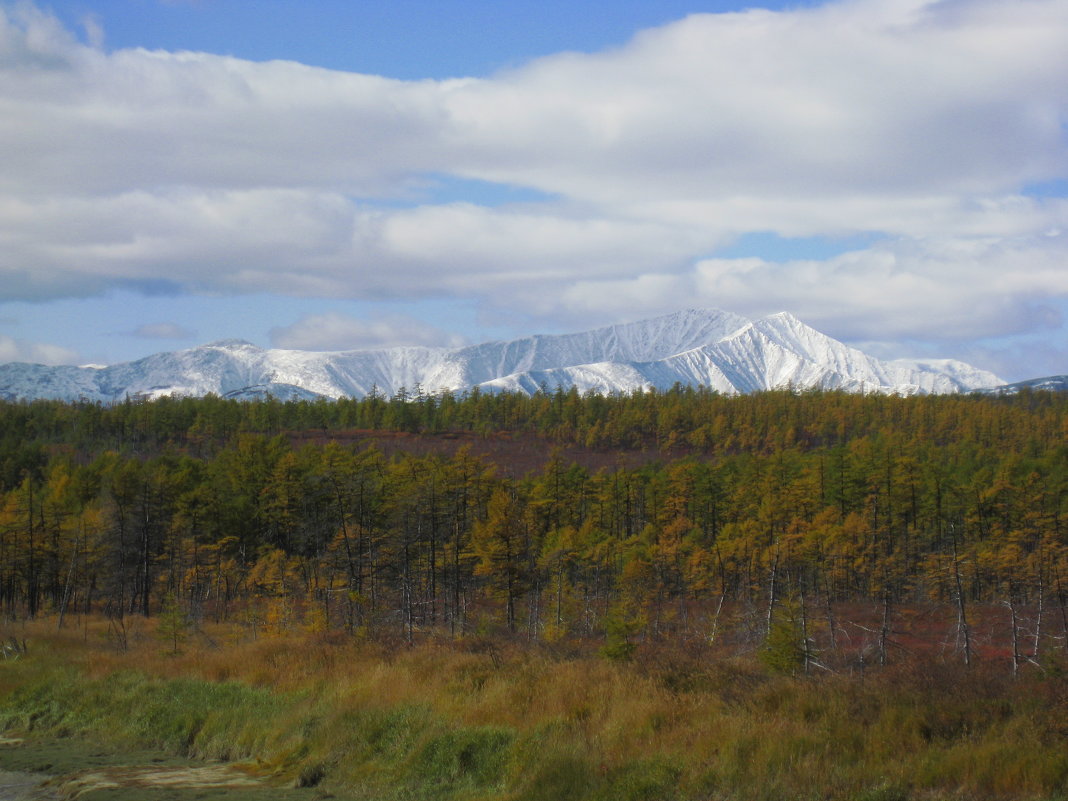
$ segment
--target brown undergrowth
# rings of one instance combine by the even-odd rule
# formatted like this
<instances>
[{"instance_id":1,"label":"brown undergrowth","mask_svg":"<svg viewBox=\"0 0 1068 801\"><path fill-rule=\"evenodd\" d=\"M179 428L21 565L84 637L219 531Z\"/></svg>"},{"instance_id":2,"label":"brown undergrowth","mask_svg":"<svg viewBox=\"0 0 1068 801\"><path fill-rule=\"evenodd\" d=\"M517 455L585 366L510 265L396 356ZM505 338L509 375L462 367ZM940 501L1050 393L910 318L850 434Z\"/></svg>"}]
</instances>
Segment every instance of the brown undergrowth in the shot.
<instances>
[{"instance_id":1,"label":"brown undergrowth","mask_svg":"<svg viewBox=\"0 0 1068 801\"><path fill-rule=\"evenodd\" d=\"M241 627L207 626L189 637L177 655L157 636L155 620L129 622L122 650L108 621L84 619L59 631L53 618L0 630L26 639L28 649L21 659L0 663L0 724L13 734L90 736L163 748L195 756L251 761L263 773L355 798L530 799L786 799L1065 798L1068 779L1068 682L1053 671L1029 673L1014 681L1001 665L965 667L932 659L847 674L781 675L750 657L723 658L666 647L641 647L629 662L601 659L594 648L550 649L499 639L430 640L414 647L335 635L293 635L253 638Z\"/></svg>"}]
</instances>

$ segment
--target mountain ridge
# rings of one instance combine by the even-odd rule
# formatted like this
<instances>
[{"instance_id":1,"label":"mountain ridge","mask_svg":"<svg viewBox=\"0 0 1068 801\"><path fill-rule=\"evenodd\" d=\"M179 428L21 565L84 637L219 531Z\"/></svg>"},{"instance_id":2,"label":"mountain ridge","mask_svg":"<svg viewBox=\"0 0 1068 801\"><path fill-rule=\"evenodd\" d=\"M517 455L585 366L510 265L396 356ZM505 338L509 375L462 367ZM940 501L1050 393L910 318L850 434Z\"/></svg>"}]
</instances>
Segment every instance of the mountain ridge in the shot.
<instances>
[{"instance_id":1,"label":"mountain ridge","mask_svg":"<svg viewBox=\"0 0 1068 801\"><path fill-rule=\"evenodd\" d=\"M1035 378L1007 384L993 388L981 390L986 393L1004 395L1014 395L1023 390L1059 392L1068 392L1068 374L1060 374Z\"/></svg>"},{"instance_id":2,"label":"mountain ridge","mask_svg":"<svg viewBox=\"0 0 1068 801\"><path fill-rule=\"evenodd\" d=\"M113 402L127 398L215 394L228 397L363 397L374 391L391 396L402 390L464 391L476 386L487 391L537 392L541 387L572 386L584 392L627 392L642 388L666 389L677 383L704 386L729 395L785 387L907 394L946 393L993 389L1006 383L991 373L954 360L909 360L881 361L813 329L787 311L752 320L718 309L686 309L672 314L569 334L538 335L453 348L406 346L385 349L318 352L260 348L242 339L225 339L184 350L156 353L138 360L102 367L50 367L20 363L0 364L0 397L13 400L40 398Z\"/></svg>"}]
</instances>

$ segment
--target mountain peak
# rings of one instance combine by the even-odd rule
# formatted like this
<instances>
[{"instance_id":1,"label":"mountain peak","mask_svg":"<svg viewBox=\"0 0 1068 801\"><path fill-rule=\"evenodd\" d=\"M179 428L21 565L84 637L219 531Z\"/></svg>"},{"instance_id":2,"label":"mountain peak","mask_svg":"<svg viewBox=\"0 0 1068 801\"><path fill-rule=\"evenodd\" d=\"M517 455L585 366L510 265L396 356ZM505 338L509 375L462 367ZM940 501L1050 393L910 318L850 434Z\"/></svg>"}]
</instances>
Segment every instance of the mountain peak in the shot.
<instances>
[{"instance_id":1,"label":"mountain peak","mask_svg":"<svg viewBox=\"0 0 1068 801\"><path fill-rule=\"evenodd\" d=\"M753 321L723 310L692 308L666 315L572 334L535 336L456 348L398 348L330 353L263 349L242 339L225 339L183 351L159 354L129 363L93 368L0 365L0 397L116 401L128 396L201 395L209 393L250 399L268 393L276 397L364 397L374 389L388 396L419 386L428 393L475 388L536 392L541 387L575 387L580 391L627 393L648 387L665 390L677 384L706 387L729 394L787 387L909 394L968 391L1003 384L991 374L957 362L882 362L821 333L785 311Z\"/></svg>"},{"instance_id":2,"label":"mountain peak","mask_svg":"<svg viewBox=\"0 0 1068 801\"><path fill-rule=\"evenodd\" d=\"M791 324L807 325L794 315L787 311L780 311L766 316L760 319L770 321L780 321Z\"/></svg>"},{"instance_id":3,"label":"mountain peak","mask_svg":"<svg viewBox=\"0 0 1068 801\"><path fill-rule=\"evenodd\" d=\"M215 341L198 346L196 349L210 349L237 350L250 349L261 350L263 349L249 341L238 338L229 338Z\"/></svg>"}]
</instances>

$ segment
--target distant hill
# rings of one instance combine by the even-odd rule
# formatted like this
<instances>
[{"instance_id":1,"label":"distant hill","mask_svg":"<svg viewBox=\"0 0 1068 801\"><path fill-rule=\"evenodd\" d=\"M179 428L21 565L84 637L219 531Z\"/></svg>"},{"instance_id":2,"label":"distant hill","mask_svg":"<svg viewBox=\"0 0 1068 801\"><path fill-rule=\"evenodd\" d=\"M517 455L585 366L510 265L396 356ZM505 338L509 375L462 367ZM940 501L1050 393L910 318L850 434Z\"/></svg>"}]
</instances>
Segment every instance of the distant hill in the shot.
<instances>
[{"instance_id":1,"label":"distant hill","mask_svg":"<svg viewBox=\"0 0 1068 801\"><path fill-rule=\"evenodd\" d=\"M136 361L104 367L49 366L20 363L0 364L0 397L11 399L40 398L113 402L129 397L148 398L170 395L204 396L303 398L363 397L375 391L390 397L401 390L460 391L477 386L486 391L536 392L539 388L574 387L583 392L628 392L641 388L668 389L677 383L704 386L730 395L786 387L905 394L950 393L997 388L1005 383L993 374L954 360L879 360L816 331L786 312L751 321L722 310L687 310L664 316L567 335L542 335L457 348L401 347L385 349L327 352L263 349L241 340L227 340L180 351L160 353Z\"/></svg>"},{"instance_id":2,"label":"distant hill","mask_svg":"<svg viewBox=\"0 0 1068 801\"><path fill-rule=\"evenodd\" d=\"M1004 385L982 391L998 394L1015 394L1023 389L1043 391L1068 392L1068 375L1057 375L1031 379Z\"/></svg>"}]
</instances>

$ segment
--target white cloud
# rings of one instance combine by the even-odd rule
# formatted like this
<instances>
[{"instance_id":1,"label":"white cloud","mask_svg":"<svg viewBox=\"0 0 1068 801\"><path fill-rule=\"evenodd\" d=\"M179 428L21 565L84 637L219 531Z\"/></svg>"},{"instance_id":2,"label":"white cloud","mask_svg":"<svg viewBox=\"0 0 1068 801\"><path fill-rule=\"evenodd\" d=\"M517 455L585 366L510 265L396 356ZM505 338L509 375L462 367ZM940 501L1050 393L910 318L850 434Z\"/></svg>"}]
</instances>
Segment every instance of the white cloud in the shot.
<instances>
[{"instance_id":1,"label":"white cloud","mask_svg":"<svg viewBox=\"0 0 1068 801\"><path fill-rule=\"evenodd\" d=\"M559 209L490 209L468 204L377 210L358 205L340 195L281 189L199 192L185 190L156 194L136 192L99 199L61 199L38 202L0 200L0 234L14 258L0 266L12 295L40 299L62 287L70 294L92 293L119 282L130 287L162 280L187 291L226 292L271 292L294 295L359 297L440 292L473 293L570 281L576 275L619 275L681 263L693 253L727 240L713 232L661 222L566 215Z\"/></svg>"},{"instance_id":2,"label":"white cloud","mask_svg":"<svg viewBox=\"0 0 1068 801\"><path fill-rule=\"evenodd\" d=\"M0 363L19 362L53 365L76 364L79 360L79 356L75 351L56 345L44 343L34 343L0 334Z\"/></svg>"},{"instance_id":3,"label":"white cloud","mask_svg":"<svg viewBox=\"0 0 1068 801\"><path fill-rule=\"evenodd\" d=\"M921 199L941 193L1001 193L1065 165L1061 115L1068 89L1051 75L1064 75L1068 60L1065 44L1066 7L1056 2L891 3L876 1L831 4L810 10L696 16L640 35L627 47L601 55L551 57L499 80L475 85L449 99L463 125L473 130L483 146L481 177L528 182L545 190L605 203L642 199L679 200L798 197L825 203L878 194Z\"/></svg>"},{"instance_id":4,"label":"white cloud","mask_svg":"<svg viewBox=\"0 0 1068 801\"><path fill-rule=\"evenodd\" d=\"M105 33L99 16L95 14L90 13L83 16L81 22L85 35L87 41L90 47L98 50L103 49L105 41Z\"/></svg>"},{"instance_id":5,"label":"white cloud","mask_svg":"<svg viewBox=\"0 0 1068 801\"><path fill-rule=\"evenodd\" d=\"M1023 186L1068 176L1068 4L1059 0L842 0L814 8L697 15L639 34L625 46L601 53L554 55L486 79L411 82L314 68L290 62L255 63L211 54L102 50L82 44L52 18L28 4L0 8L0 226L0 276L6 300L95 295L116 287L167 286L176 292L257 293L356 298L464 297L492 311L532 315L562 326L702 303L748 313L787 309L839 336L954 340L1064 325L1035 314L1046 300L1067 298L1064 233L1068 228L1068 200L1024 198ZM716 249L752 230L802 237L874 232L877 246L823 261L717 260ZM430 174L530 186L555 198L542 203L489 208L463 203L406 208L395 203ZM318 336L306 320L276 334L282 340L326 347L382 342L405 327L322 317ZM103 42L103 30L87 22L91 42Z\"/></svg>"},{"instance_id":6,"label":"white cloud","mask_svg":"<svg viewBox=\"0 0 1068 801\"><path fill-rule=\"evenodd\" d=\"M579 281L564 293L559 303L572 316L617 314L644 299L648 308L663 311L688 305L718 306L753 316L795 309L810 324L834 336L850 340L889 338L959 340L1056 330L1065 323L1046 299L1068 297L1068 236L1014 240L977 239L887 242L822 261L772 262L757 258L701 260L692 270L675 274L645 274L629 279Z\"/></svg>"},{"instance_id":7,"label":"white cloud","mask_svg":"<svg viewBox=\"0 0 1068 801\"><path fill-rule=\"evenodd\" d=\"M1067 167L1061 120L1068 89L1057 77L1068 71L1068 10L1057 0L887 3L883 0L854 0L812 9L698 15L641 34L623 48L600 54L553 56L490 79L406 82L313 68L289 62L255 63L206 54L124 51L108 54L79 44L40 12L0 16L0 34L10 71L2 99L19 113L19 125L4 126L0 142L22 152L0 183L13 191L100 194L170 186L237 189L272 186L369 195L398 193L402 180L429 170L520 184L603 206L661 201L800 198L840 203L873 195L924 200L935 194L998 195Z\"/></svg>"},{"instance_id":8,"label":"white cloud","mask_svg":"<svg viewBox=\"0 0 1068 801\"><path fill-rule=\"evenodd\" d=\"M178 340L195 338L195 333L182 326L172 322L147 323L139 326L130 334L135 337L149 339L173 339Z\"/></svg>"},{"instance_id":9,"label":"white cloud","mask_svg":"<svg viewBox=\"0 0 1068 801\"><path fill-rule=\"evenodd\" d=\"M411 316L400 314L377 314L368 319L360 319L335 312L306 316L290 326L272 329L270 336L273 345L280 348L304 350L340 350L373 349L407 345L417 345L433 347L458 347L466 343L462 338L450 334Z\"/></svg>"}]
</instances>

